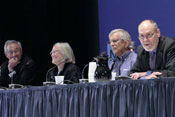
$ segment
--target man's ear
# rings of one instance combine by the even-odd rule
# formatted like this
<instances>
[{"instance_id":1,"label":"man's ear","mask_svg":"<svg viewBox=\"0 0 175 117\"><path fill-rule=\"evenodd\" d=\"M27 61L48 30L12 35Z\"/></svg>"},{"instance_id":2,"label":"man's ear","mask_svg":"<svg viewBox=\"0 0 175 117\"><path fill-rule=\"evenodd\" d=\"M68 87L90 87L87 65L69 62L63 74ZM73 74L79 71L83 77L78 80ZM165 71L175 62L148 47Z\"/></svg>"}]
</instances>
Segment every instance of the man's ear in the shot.
<instances>
[{"instance_id":1,"label":"man's ear","mask_svg":"<svg viewBox=\"0 0 175 117\"><path fill-rule=\"evenodd\" d=\"M160 36L160 29L156 29L156 33L159 38Z\"/></svg>"}]
</instances>

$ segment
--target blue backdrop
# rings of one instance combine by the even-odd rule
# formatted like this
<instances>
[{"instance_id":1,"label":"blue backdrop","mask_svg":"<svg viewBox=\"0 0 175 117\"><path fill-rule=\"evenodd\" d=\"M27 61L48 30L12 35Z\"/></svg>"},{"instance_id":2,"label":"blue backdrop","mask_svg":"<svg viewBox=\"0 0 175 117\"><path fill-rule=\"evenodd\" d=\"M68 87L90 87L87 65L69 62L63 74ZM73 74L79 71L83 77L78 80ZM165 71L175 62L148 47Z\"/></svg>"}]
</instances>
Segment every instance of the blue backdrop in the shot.
<instances>
[{"instance_id":1,"label":"blue backdrop","mask_svg":"<svg viewBox=\"0 0 175 117\"><path fill-rule=\"evenodd\" d=\"M100 51L106 51L107 49L108 35L110 31L117 28L121 28L127 30L130 34L132 39L135 43L135 47L137 48L140 43L137 37L138 33L137 29L138 25L142 20L147 19L151 19L157 22L161 32L161 35L173 37L175 37L175 28L174 30L175 24L175 0L100 0L98 1L99 19L99 29L100 47Z\"/></svg>"}]
</instances>

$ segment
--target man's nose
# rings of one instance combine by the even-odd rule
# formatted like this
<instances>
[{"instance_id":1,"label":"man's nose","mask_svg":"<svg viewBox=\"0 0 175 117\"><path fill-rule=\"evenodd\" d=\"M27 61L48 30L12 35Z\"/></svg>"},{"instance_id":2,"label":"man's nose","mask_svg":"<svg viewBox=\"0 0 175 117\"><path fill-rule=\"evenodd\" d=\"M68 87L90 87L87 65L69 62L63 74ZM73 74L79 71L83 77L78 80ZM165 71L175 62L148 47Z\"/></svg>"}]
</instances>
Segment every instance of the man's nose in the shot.
<instances>
[{"instance_id":1,"label":"man's nose","mask_svg":"<svg viewBox=\"0 0 175 117\"><path fill-rule=\"evenodd\" d=\"M113 46L114 44L113 40L112 42L111 40L110 45Z\"/></svg>"},{"instance_id":2,"label":"man's nose","mask_svg":"<svg viewBox=\"0 0 175 117\"><path fill-rule=\"evenodd\" d=\"M12 56L16 56L16 52L14 52L13 51Z\"/></svg>"}]
</instances>

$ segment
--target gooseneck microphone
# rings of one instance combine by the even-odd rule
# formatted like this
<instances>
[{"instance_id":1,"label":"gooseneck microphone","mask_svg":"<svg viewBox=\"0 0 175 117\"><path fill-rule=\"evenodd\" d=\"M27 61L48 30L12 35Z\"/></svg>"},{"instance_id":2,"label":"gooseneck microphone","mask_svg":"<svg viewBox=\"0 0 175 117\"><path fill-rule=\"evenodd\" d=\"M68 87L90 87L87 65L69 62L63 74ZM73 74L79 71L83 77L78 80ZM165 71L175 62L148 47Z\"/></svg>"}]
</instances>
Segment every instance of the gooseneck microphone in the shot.
<instances>
[{"instance_id":1,"label":"gooseneck microphone","mask_svg":"<svg viewBox=\"0 0 175 117\"><path fill-rule=\"evenodd\" d=\"M87 64L83 67L82 74L82 79L86 79L84 77L84 73L85 69L89 66L89 63ZM97 61L95 57L93 58L95 59L89 62L96 62Z\"/></svg>"},{"instance_id":2,"label":"gooseneck microphone","mask_svg":"<svg viewBox=\"0 0 175 117\"><path fill-rule=\"evenodd\" d=\"M88 64L86 64L83 69L82 72L82 79L84 79L84 73L85 69L90 65Z\"/></svg>"},{"instance_id":3,"label":"gooseneck microphone","mask_svg":"<svg viewBox=\"0 0 175 117\"><path fill-rule=\"evenodd\" d=\"M67 59L62 58L58 64L57 65L57 66L55 66L49 69L46 74L46 82L49 81L48 76L49 72L53 69L59 65L67 61ZM54 78L54 74L52 74L53 76Z\"/></svg>"},{"instance_id":4,"label":"gooseneck microphone","mask_svg":"<svg viewBox=\"0 0 175 117\"><path fill-rule=\"evenodd\" d=\"M50 72L52 70L56 67L58 66L55 66L51 68L47 71L46 76L46 80L47 81L43 82L43 85L49 86L50 85L55 85L56 83L52 81L51 82L48 76L48 75ZM54 75L53 76L54 78Z\"/></svg>"},{"instance_id":5,"label":"gooseneck microphone","mask_svg":"<svg viewBox=\"0 0 175 117\"><path fill-rule=\"evenodd\" d=\"M48 76L51 71L52 70L58 66L59 65L66 62L68 60L64 58L63 57L61 61L60 59L60 62L55 66L49 69L46 74L46 82L43 82L43 85L55 85L56 83L52 81L51 82ZM51 74L51 77L54 78L54 74Z\"/></svg>"},{"instance_id":6,"label":"gooseneck microphone","mask_svg":"<svg viewBox=\"0 0 175 117\"><path fill-rule=\"evenodd\" d=\"M8 74L10 78L11 82L11 84L9 84L9 88L11 89L20 88L24 88L24 86L20 84L14 84L14 76L16 73L16 71L12 71L12 72Z\"/></svg>"},{"instance_id":7,"label":"gooseneck microphone","mask_svg":"<svg viewBox=\"0 0 175 117\"><path fill-rule=\"evenodd\" d=\"M52 70L58 66L55 66L51 68L47 71L46 76L46 82L50 82L48 75L50 72ZM55 74L51 74L53 75ZM54 77L55 76L53 76L53 77Z\"/></svg>"},{"instance_id":8,"label":"gooseneck microphone","mask_svg":"<svg viewBox=\"0 0 175 117\"><path fill-rule=\"evenodd\" d=\"M70 80L64 80L58 83L60 84L65 82L73 84L77 84L77 83Z\"/></svg>"}]
</instances>

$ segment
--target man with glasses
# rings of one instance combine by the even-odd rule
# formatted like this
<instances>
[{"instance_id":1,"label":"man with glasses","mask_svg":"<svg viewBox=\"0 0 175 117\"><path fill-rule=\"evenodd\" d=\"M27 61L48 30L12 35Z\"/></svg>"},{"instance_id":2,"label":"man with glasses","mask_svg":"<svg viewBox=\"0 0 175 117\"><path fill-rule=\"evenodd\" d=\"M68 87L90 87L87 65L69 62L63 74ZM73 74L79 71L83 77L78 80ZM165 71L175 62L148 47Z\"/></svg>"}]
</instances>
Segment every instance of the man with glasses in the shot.
<instances>
[{"instance_id":1,"label":"man with glasses","mask_svg":"<svg viewBox=\"0 0 175 117\"><path fill-rule=\"evenodd\" d=\"M8 60L4 62L1 66L0 82L0 86L8 87L9 84L16 84L27 85L31 85L35 84L36 76L36 66L33 60L28 57L24 56L22 56L22 48L21 43L15 40L8 40L7 42L6 40L4 47L4 51L5 55Z\"/></svg>"},{"instance_id":2,"label":"man with glasses","mask_svg":"<svg viewBox=\"0 0 175 117\"><path fill-rule=\"evenodd\" d=\"M145 20L141 22L138 27L138 33L139 33L138 37L140 41L141 45L141 46L138 47L137 58L137 59L131 70L131 72L130 76L134 79L146 79L164 77L170 77L175 76L175 40L174 40L171 38L163 36L160 36L160 30L157 25L153 20Z\"/></svg>"},{"instance_id":3,"label":"man with glasses","mask_svg":"<svg viewBox=\"0 0 175 117\"><path fill-rule=\"evenodd\" d=\"M109 68L111 69L112 73L116 74L117 78L119 76L129 76L129 74L130 70L134 63L136 59L137 55L135 52L130 50L131 49L130 47L134 48L133 47L133 41L132 43L131 38L128 32L122 29L113 29L109 34L109 43L115 56L114 59L109 61Z\"/></svg>"}]
</instances>

